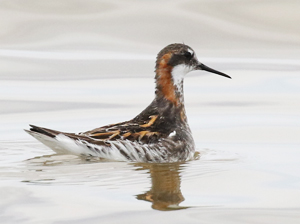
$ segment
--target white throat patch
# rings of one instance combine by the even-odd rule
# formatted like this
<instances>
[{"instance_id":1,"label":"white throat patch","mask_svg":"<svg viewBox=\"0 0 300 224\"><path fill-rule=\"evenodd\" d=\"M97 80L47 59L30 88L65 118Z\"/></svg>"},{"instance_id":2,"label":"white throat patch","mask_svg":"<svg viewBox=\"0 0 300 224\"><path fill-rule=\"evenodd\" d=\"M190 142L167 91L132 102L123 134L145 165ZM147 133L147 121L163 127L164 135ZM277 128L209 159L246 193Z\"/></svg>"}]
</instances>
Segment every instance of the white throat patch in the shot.
<instances>
[{"instance_id":1,"label":"white throat patch","mask_svg":"<svg viewBox=\"0 0 300 224\"><path fill-rule=\"evenodd\" d=\"M178 91L182 91L182 85L184 77L187 73L193 70L192 67L188 66L184 64L180 64L180 65L175 66L172 71L172 76L174 85L177 87Z\"/></svg>"}]
</instances>

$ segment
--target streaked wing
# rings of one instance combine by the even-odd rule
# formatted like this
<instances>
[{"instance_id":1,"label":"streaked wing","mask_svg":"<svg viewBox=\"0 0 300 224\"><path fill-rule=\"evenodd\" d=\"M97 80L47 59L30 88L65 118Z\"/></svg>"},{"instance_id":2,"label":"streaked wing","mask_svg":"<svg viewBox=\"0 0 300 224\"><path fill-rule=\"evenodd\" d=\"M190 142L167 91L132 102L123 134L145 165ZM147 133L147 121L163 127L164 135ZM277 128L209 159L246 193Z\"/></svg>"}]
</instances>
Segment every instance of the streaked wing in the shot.
<instances>
[{"instance_id":1,"label":"streaked wing","mask_svg":"<svg viewBox=\"0 0 300 224\"><path fill-rule=\"evenodd\" d=\"M158 117L158 115L151 115L147 121L139 122L132 120L125 122L110 125L101 127L87 132L79 133L80 136L85 136L97 140L107 141L120 140L125 140L127 139L131 141L138 141L142 143L146 143L147 144L156 142L159 138L163 136L163 134L155 130L154 124Z\"/></svg>"}]
</instances>

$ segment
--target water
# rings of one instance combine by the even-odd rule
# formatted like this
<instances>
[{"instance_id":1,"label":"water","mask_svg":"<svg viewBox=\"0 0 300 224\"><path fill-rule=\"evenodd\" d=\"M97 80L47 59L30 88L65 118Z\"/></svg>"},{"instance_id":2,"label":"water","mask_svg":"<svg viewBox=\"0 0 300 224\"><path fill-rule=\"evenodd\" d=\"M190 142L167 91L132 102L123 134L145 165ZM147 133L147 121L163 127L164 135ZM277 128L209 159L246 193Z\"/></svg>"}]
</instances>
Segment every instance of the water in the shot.
<instances>
[{"instance_id":1,"label":"water","mask_svg":"<svg viewBox=\"0 0 300 224\"><path fill-rule=\"evenodd\" d=\"M156 223L162 220L167 223L298 223L300 218L300 88L299 74L300 68L299 27L295 24L300 18L297 9L300 4L295 1L232 1L230 5L225 1L190 1L144 2L124 1L120 2L90 1L54 1L48 2L11 0L0 2L1 25L5 27L0 34L0 223L132 223ZM199 159L179 164L142 164L104 161L96 158L84 158L68 155L57 155L23 131L31 124L69 132L83 131L107 124L130 119L147 106L153 98L153 70L156 53L168 43L183 41L194 48L200 61L233 77L232 81L216 75L199 72L191 72L185 80L185 95L187 115L196 143ZM289 12L278 21L278 15L283 12ZM176 28L169 25L176 23ZM167 8L160 4L168 4Z\"/></svg>"}]
</instances>

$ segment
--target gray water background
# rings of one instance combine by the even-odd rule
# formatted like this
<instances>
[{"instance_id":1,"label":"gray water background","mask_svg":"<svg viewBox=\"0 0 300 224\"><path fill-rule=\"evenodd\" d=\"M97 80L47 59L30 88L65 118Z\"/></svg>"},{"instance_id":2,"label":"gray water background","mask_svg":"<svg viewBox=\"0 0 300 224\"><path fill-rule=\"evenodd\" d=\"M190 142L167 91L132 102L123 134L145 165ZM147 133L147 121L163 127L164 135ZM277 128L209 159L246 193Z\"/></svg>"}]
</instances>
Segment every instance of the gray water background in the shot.
<instances>
[{"instance_id":1,"label":"gray water background","mask_svg":"<svg viewBox=\"0 0 300 224\"><path fill-rule=\"evenodd\" d=\"M1 0L0 5L0 208L0 223L157 223L163 221L169 223L298 223L300 218L300 29L299 1L236 0L230 1L122 1L70 0L38 1ZM145 167L141 164L117 162L102 162L95 159L88 160L68 155L57 155L24 132L29 123L63 131L77 132L120 121L131 119L150 103L154 94L154 63L156 55L164 46L174 42L184 42L194 49L200 61L207 65L230 75L232 80L198 71L190 73L185 80L185 96L188 118L201 159L182 164L165 172L165 167ZM163 175L169 176L177 190L172 193L180 199L172 212L160 211L153 201L141 200L141 195L155 192L156 180L161 180ZM172 203L167 198L164 203Z\"/></svg>"}]
</instances>

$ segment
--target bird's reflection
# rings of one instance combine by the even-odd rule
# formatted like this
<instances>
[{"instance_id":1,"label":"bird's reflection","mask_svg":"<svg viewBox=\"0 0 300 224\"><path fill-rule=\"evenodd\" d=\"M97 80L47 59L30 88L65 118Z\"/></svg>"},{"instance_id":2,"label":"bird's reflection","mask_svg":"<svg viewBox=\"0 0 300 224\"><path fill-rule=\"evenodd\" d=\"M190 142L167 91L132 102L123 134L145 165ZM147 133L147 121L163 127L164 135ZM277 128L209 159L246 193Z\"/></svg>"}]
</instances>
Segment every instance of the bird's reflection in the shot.
<instances>
[{"instance_id":1,"label":"bird's reflection","mask_svg":"<svg viewBox=\"0 0 300 224\"><path fill-rule=\"evenodd\" d=\"M177 164L138 164L139 169L145 169L149 170L152 185L150 190L142 194L137 195L136 198L139 200L143 200L148 201L152 203L152 207L153 209L165 211L170 210L186 209L187 208L178 205L185 200L181 192L180 186L181 184L181 177L180 173L183 167L182 168L182 164L175 163Z\"/></svg>"},{"instance_id":2,"label":"bird's reflection","mask_svg":"<svg viewBox=\"0 0 300 224\"><path fill-rule=\"evenodd\" d=\"M31 178L23 180L22 182L27 182L39 184L46 183L51 183L55 180L57 183L60 178L60 173L61 169L64 169L64 173L67 173L67 180L63 181L79 183L79 178L83 182L92 181L99 181L100 178L102 185L107 177L107 181L106 184L117 184L111 180L111 174L107 173L107 167L113 166L94 157L88 158L69 155L55 155L57 154L31 158L28 161L28 171L36 170L36 175L30 175ZM135 196L137 199L147 201L152 203L152 208L157 210L166 211L190 208L179 205L185 200L181 191L181 175L185 165L185 163L154 164L148 163L134 163L130 165L135 167L136 170L147 170L151 179L151 188L144 193ZM94 168L97 166L88 166L80 173L76 168L74 173L73 166L78 164L103 164L103 171L99 165L97 172L99 176L96 175L94 180L93 180L91 176L86 176L88 169L92 168L91 172L95 172ZM125 169L128 164L124 163L115 163L114 168L118 164L119 168L116 172ZM49 169L54 172L41 172Z\"/></svg>"}]
</instances>

